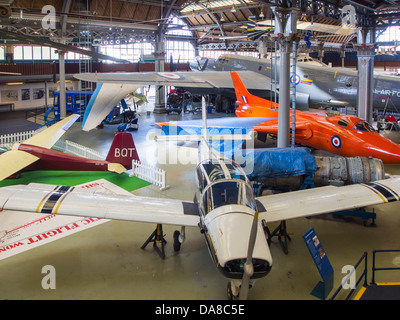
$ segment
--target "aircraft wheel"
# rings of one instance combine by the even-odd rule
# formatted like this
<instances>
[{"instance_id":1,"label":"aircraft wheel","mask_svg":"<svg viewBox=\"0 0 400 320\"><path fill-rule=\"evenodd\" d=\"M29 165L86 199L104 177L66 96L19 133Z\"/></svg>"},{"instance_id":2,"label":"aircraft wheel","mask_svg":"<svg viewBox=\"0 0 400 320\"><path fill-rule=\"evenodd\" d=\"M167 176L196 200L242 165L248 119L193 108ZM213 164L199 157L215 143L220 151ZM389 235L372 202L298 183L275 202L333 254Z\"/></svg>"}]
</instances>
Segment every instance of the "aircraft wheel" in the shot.
<instances>
[{"instance_id":1,"label":"aircraft wheel","mask_svg":"<svg viewBox=\"0 0 400 320\"><path fill-rule=\"evenodd\" d=\"M173 239L174 239L173 246L175 252L179 252L181 247L181 242L179 241L180 233L177 229L175 232L174 230Z\"/></svg>"}]
</instances>

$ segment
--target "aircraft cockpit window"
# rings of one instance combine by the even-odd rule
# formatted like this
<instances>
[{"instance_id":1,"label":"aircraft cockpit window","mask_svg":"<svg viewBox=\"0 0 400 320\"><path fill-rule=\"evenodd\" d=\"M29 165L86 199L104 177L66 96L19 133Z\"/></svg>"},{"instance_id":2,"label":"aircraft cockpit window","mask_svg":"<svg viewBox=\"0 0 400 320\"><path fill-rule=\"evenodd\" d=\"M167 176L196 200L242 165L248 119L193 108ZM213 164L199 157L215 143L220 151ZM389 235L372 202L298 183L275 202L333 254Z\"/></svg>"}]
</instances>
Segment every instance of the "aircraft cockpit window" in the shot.
<instances>
[{"instance_id":1,"label":"aircraft cockpit window","mask_svg":"<svg viewBox=\"0 0 400 320\"><path fill-rule=\"evenodd\" d=\"M204 181L207 176L208 184L220 179L237 179L242 180L248 182L247 177L241 167L234 162L229 162L229 161L221 163L215 163L211 160L207 160L198 165L198 169L199 181Z\"/></svg>"},{"instance_id":2,"label":"aircraft cockpit window","mask_svg":"<svg viewBox=\"0 0 400 320\"><path fill-rule=\"evenodd\" d=\"M359 121L354 127L355 130L367 132L375 132L375 129L368 123L364 121Z\"/></svg>"},{"instance_id":3,"label":"aircraft cockpit window","mask_svg":"<svg viewBox=\"0 0 400 320\"><path fill-rule=\"evenodd\" d=\"M209 162L202 163L201 165L203 168L208 177L209 182L212 182L219 179L225 179L226 177L224 172L223 169L219 163L212 163L212 161L207 161Z\"/></svg>"},{"instance_id":4,"label":"aircraft cockpit window","mask_svg":"<svg viewBox=\"0 0 400 320\"><path fill-rule=\"evenodd\" d=\"M207 214L211 211L219 207L227 205L244 205L253 209L256 210L256 207L251 187L247 183L240 181L221 181L213 184L207 187L203 196L203 202L202 206L205 214Z\"/></svg>"},{"instance_id":5,"label":"aircraft cockpit window","mask_svg":"<svg viewBox=\"0 0 400 320\"><path fill-rule=\"evenodd\" d=\"M244 172L242 168L240 166L233 162L234 163L226 163L226 166L229 171L230 175L232 179L237 179L245 181L247 181L247 177Z\"/></svg>"},{"instance_id":6,"label":"aircraft cockpit window","mask_svg":"<svg viewBox=\"0 0 400 320\"><path fill-rule=\"evenodd\" d=\"M338 125L345 127L347 127L347 126L349 122L347 120L341 119L338 121Z\"/></svg>"},{"instance_id":7,"label":"aircraft cockpit window","mask_svg":"<svg viewBox=\"0 0 400 320\"><path fill-rule=\"evenodd\" d=\"M373 132L375 132L376 131L372 125L367 122L364 121L363 123L365 127L366 127L368 131Z\"/></svg>"}]
</instances>

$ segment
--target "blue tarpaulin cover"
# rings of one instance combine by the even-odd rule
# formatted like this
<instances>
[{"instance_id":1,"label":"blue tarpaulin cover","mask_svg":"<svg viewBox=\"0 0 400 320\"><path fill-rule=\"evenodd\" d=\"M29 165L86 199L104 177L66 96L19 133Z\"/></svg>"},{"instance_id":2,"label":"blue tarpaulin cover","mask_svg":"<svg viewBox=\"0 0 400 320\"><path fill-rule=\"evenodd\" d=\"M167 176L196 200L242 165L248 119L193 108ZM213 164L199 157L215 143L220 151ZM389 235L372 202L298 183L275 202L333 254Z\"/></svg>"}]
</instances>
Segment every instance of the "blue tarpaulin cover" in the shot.
<instances>
[{"instance_id":1,"label":"blue tarpaulin cover","mask_svg":"<svg viewBox=\"0 0 400 320\"><path fill-rule=\"evenodd\" d=\"M237 150L233 157L229 154L224 153L228 157L232 158L238 162L245 171L250 180L255 180L269 178L287 177L291 176L306 175L313 175L316 169L315 157L310 154L310 150L307 148L298 147L296 148L266 148L258 149L242 150L243 154L238 156Z\"/></svg>"}]
</instances>

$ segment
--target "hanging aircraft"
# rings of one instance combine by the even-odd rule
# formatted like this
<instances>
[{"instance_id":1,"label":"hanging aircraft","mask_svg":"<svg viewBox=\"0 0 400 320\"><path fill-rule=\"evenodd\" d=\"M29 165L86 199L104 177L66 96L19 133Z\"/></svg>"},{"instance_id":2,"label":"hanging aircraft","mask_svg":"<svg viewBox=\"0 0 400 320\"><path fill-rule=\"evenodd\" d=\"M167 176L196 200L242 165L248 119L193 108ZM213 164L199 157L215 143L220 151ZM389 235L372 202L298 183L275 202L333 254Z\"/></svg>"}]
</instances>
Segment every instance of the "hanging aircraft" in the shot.
<instances>
[{"instance_id":1,"label":"hanging aircraft","mask_svg":"<svg viewBox=\"0 0 400 320\"><path fill-rule=\"evenodd\" d=\"M272 258L260 220L264 219L266 223L296 218L395 201L400 200L400 177L394 177L369 184L361 184L339 187L330 186L274 195L255 197L251 186L243 170L234 162L224 157L209 146L208 141L211 137L205 129L199 138L199 161L196 171L196 203L169 199L95 193L77 188L40 184L20 185L0 188L0 208L6 212L19 211L75 216L82 216L83 210L85 216L91 217L196 227L203 233L210 253L217 267L230 281L228 285L228 298L247 298L250 281L266 276L272 268ZM184 239L184 227L181 234L174 240L180 244L175 246L178 251ZM203 120L206 114L205 102L203 98Z\"/></svg>"},{"instance_id":2,"label":"hanging aircraft","mask_svg":"<svg viewBox=\"0 0 400 320\"><path fill-rule=\"evenodd\" d=\"M108 154L105 160L95 160L84 158L50 149L54 144L70 127L80 116L74 114L42 131L21 143L14 144L11 150L5 152L0 155L0 181L6 178L22 171L43 170L62 170L85 171L110 171L118 173L122 173L132 168L132 159L139 160L138 155L131 134L124 132L116 133Z\"/></svg>"},{"instance_id":3,"label":"hanging aircraft","mask_svg":"<svg viewBox=\"0 0 400 320\"><path fill-rule=\"evenodd\" d=\"M271 79L279 80L279 56L275 59L247 57L236 55L226 54L221 56L215 61L207 60L200 64L196 60L191 66L195 72L163 72L129 73L77 74L73 76L79 80L97 82L98 86L89 103L82 126L83 130L87 131L95 128L121 99L131 92L146 85L157 85L172 86L190 91L194 94L215 94L235 100L235 94L229 71L237 71L249 92L258 96L272 100L274 99L274 89L271 83ZM306 110L323 106L348 107L356 107L357 101L358 79L358 72L347 68L329 67L309 57L301 57L296 60L296 75L291 77L291 82L296 85L296 108L300 110ZM373 105L375 109L395 110L396 106L400 106L400 78L392 76L375 74L374 79ZM277 85L277 93L279 93L279 85Z\"/></svg>"}]
</instances>

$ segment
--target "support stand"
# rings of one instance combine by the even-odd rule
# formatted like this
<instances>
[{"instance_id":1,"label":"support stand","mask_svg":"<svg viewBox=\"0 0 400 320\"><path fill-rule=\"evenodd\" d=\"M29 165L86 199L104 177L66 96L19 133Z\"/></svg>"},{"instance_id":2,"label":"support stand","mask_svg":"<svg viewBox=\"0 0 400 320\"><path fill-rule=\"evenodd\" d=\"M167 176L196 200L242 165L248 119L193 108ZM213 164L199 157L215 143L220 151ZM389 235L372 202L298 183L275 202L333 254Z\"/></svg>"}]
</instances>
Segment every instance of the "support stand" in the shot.
<instances>
[{"instance_id":1,"label":"support stand","mask_svg":"<svg viewBox=\"0 0 400 320\"><path fill-rule=\"evenodd\" d=\"M334 274L332 273L328 278L326 281L319 281L318 283L311 292L310 294L322 300L325 300L331 291L333 287Z\"/></svg>"},{"instance_id":2,"label":"support stand","mask_svg":"<svg viewBox=\"0 0 400 320\"><path fill-rule=\"evenodd\" d=\"M164 246L167 242L164 238L162 227L162 224L157 224L157 226L153 233L152 233L146 241L141 247L141 249L145 249L146 246L151 242L153 242L153 246L156 250L162 259L165 259L165 253ZM161 244L161 250L157 245L157 244Z\"/></svg>"},{"instance_id":3,"label":"support stand","mask_svg":"<svg viewBox=\"0 0 400 320\"><path fill-rule=\"evenodd\" d=\"M287 233L286 221L281 221L281 222L277 228L271 233L270 232L268 228L264 223L263 225L264 231L267 233L268 237L267 241L269 245L271 242L272 237L277 236L280 244L285 254L288 254L288 240L291 241L290 237Z\"/></svg>"}]
</instances>

